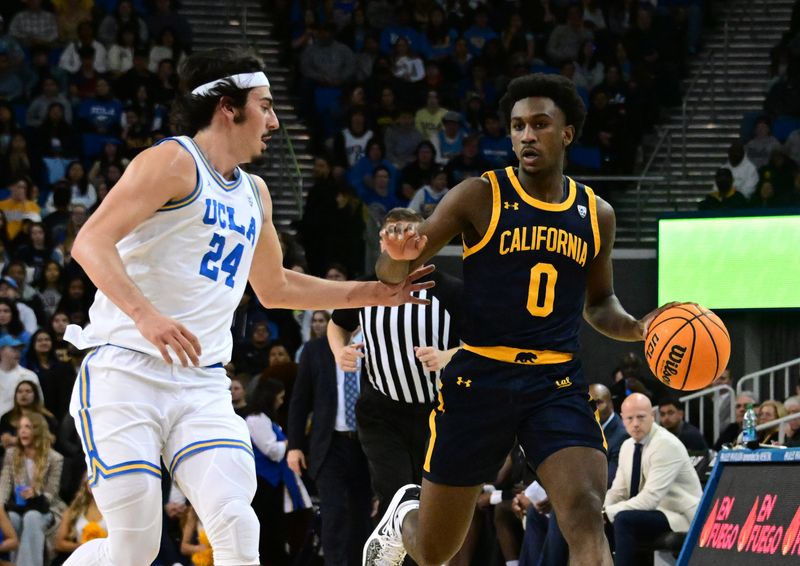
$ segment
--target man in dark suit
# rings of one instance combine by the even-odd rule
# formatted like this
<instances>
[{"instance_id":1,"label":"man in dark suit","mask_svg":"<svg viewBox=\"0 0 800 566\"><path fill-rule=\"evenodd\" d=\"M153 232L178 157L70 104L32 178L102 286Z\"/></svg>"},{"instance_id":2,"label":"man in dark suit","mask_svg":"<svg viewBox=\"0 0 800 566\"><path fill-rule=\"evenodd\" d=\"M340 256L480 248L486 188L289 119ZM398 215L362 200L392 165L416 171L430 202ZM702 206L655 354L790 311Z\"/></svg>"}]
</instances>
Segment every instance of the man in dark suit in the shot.
<instances>
[{"instance_id":1,"label":"man in dark suit","mask_svg":"<svg viewBox=\"0 0 800 566\"><path fill-rule=\"evenodd\" d=\"M619 415L615 413L610 390L605 385L597 383L590 386L590 395L595 402L598 416L607 444L608 470L608 487L610 487L617 470L620 449L624 440L628 438L628 434Z\"/></svg>"},{"instance_id":2,"label":"man in dark suit","mask_svg":"<svg viewBox=\"0 0 800 566\"><path fill-rule=\"evenodd\" d=\"M355 404L360 388L358 372L343 372L337 365L325 337L308 342L304 347L290 404L288 420L288 465L299 474L306 467L319 492L322 521L322 543L326 566L346 566L359 563L362 548L370 532L371 490L367 461L357 437L355 422ZM313 413L310 438L306 439L305 433L308 416Z\"/></svg>"}]
</instances>

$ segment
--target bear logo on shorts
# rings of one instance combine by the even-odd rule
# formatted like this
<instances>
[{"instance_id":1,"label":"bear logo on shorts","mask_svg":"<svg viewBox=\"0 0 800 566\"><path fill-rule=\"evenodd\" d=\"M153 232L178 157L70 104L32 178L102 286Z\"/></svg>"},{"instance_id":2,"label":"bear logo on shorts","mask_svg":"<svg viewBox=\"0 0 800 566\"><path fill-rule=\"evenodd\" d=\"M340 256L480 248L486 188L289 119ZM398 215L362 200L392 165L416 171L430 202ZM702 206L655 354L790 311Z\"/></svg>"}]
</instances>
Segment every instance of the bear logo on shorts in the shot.
<instances>
[{"instance_id":1,"label":"bear logo on shorts","mask_svg":"<svg viewBox=\"0 0 800 566\"><path fill-rule=\"evenodd\" d=\"M531 352L519 352L514 359L515 363L535 363L538 357L535 353Z\"/></svg>"}]
</instances>

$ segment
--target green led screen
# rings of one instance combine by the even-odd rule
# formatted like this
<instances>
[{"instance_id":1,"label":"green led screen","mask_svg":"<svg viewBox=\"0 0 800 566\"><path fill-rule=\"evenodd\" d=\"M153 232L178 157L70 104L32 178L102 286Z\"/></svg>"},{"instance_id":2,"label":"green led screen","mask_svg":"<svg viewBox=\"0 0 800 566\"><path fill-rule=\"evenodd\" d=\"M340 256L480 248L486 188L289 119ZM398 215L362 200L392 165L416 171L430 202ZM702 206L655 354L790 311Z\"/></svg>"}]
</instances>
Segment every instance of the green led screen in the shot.
<instances>
[{"instance_id":1,"label":"green led screen","mask_svg":"<svg viewBox=\"0 0 800 566\"><path fill-rule=\"evenodd\" d=\"M659 220L658 253L658 289L659 305L671 301L687 301L696 302L710 309L753 309L800 308L800 215L711 218L669 218Z\"/></svg>"}]
</instances>

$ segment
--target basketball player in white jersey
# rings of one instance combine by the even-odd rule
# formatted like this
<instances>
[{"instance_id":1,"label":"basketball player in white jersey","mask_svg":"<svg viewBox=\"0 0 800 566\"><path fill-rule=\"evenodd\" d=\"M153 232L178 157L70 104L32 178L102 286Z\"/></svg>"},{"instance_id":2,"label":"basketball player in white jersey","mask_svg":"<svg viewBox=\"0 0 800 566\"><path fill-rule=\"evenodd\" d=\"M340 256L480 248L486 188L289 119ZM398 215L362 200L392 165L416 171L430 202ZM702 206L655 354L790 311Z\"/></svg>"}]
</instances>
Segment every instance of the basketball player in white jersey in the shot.
<instances>
[{"instance_id":1,"label":"basketball player in white jersey","mask_svg":"<svg viewBox=\"0 0 800 566\"><path fill-rule=\"evenodd\" d=\"M85 359L75 386L70 407L83 443L94 496L108 524L109 536L80 546L65 564L69 566L148 566L158 554L161 529L161 458L196 510L210 539L216 566L258 566L259 521L249 505L256 487L254 461L247 426L233 411L223 364L230 360L232 344L230 322L248 280L265 306L312 310L420 301L410 294L430 285L413 282L430 270L422 270L398 286L358 282L337 283L306 276L283 268L281 249L271 218L271 201L265 182L237 167L266 151L271 133L279 127L268 82L261 60L226 49L192 55L180 71L189 91L182 101L184 121L194 137L169 138L140 154L79 233L71 253L99 288L86 329L70 326L65 337L80 348L94 348Z\"/></svg>"}]
</instances>

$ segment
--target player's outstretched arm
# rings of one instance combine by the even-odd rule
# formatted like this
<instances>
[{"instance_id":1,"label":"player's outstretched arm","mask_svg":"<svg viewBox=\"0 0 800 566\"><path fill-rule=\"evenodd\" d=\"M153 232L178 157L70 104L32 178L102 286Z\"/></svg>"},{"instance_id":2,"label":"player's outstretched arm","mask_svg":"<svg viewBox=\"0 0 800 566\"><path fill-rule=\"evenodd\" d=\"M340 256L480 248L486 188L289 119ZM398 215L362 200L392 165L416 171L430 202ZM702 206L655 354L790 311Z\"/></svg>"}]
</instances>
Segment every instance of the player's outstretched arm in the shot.
<instances>
[{"instance_id":1,"label":"player's outstretched arm","mask_svg":"<svg viewBox=\"0 0 800 566\"><path fill-rule=\"evenodd\" d=\"M481 235L489 225L492 209L492 193L490 183L482 178L470 178L452 188L436 207L432 215L422 223L394 222L385 224L380 231L380 241L382 253L376 265L376 274L380 280L389 283L396 283L401 281L412 271L422 265L455 237L471 230Z\"/></svg>"},{"instance_id":2,"label":"player's outstretched arm","mask_svg":"<svg viewBox=\"0 0 800 566\"><path fill-rule=\"evenodd\" d=\"M165 143L144 151L132 161L121 178L96 211L81 229L71 249L72 257L79 263L96 286L117 306L134 321L144 337L158 348L167 363L173 363L166 346L175 352L184 367L190 362L199 365L200 345L196 337L181 324L159 313L128 276L116 247L118 242L170 200L183 198L192 192L196 182L196 169L191 156L176 143Z\"/></svg>"},{"instance_id":3,"label":"player's outstretched arm","mask_svg":"<svg viewBox=\"0 0 800 566\"><path fill-rule=\"evenodd\" d=\"M271 219L272 205L266 185L260 178L254 177L259 188L264 206L264 219L260 236L254 254L253 266L249 275L249 281L259 299L266 307L300 309L331 309L381 305L388 306L400 305L407 302L425 304L429 301L413 297L413 293L432 287L433 281L417 282L434 270L433 266L420 267L396 284L386 284L379 282L334 282L302 274L282 267L282 254L277 233Z\"/></svg>"}]
</instances>

